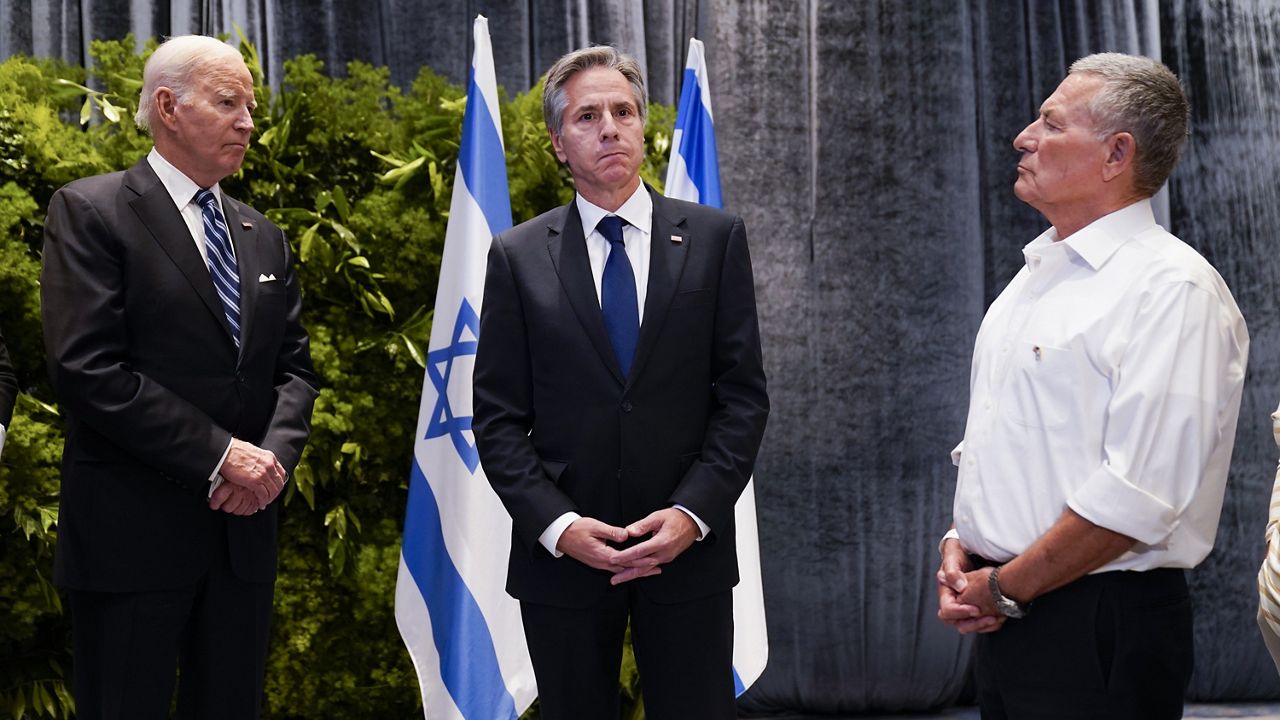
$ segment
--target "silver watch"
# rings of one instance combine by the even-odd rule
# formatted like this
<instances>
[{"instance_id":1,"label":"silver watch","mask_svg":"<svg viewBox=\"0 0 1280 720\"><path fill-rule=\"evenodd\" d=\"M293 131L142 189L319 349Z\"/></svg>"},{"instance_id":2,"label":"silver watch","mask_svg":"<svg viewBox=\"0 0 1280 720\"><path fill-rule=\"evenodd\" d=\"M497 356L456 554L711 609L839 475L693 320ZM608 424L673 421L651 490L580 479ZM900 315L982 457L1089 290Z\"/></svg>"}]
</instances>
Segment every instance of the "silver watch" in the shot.
<instances>
[{"instance_id":1,"label":"silver watch","mask_svg":"<svg viewBox=\"0 0 1280 720\"><path fill-rule=\"evenodd\" d=\"M1002 566L992 567L988 582L989 588L997 611L1008 618L1017 619L1025 617L1030 611L1030 603L1020 603L1003 595L998 584L998 573Z\"/></svg>"}]
</instances>

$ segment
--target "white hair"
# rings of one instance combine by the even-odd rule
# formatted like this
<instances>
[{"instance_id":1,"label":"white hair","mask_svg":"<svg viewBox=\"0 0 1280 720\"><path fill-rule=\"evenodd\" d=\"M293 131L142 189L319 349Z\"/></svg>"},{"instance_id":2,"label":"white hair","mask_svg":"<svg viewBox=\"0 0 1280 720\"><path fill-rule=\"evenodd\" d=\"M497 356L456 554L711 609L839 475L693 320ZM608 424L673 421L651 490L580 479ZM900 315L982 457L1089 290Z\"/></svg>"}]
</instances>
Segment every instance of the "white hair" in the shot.
<instances>
[{"instance_id":1,"label":"white hair","mask_svg":"<svg viewBox=\"0 0 1280 720\"><path fill-rule=\"evenodd\" d=\"M134 118L135 124L142 130L150 132L155 112L154 96L157 88L166 87L172 91L179 102L189 93L195 76L203 66L214 60L234 58L243 61L239 51L230 45L212 37L197 35L186 35L171 38L159 46L146 62L138 108Z\"/></svg>"},{"instance_id":2,"label":"white hair","mask_svg":"<svg viewBox=\"0 0 1280 720\"><path fill-rule=\"evenodd\" d=\"M1180 82L1167 66L1150 58L1114 53L1100 53L1081 58L1071 65L1069 74L1090 74L1103 78L1104 84L1089 101L1089 109L1099 140L1118 132L1129 132L1136 143L1134 188L1146 196L1154 195L1167 180L1179 159L1187 137L1190 114L1189 105Z\"/></svg>"}]
</instances>

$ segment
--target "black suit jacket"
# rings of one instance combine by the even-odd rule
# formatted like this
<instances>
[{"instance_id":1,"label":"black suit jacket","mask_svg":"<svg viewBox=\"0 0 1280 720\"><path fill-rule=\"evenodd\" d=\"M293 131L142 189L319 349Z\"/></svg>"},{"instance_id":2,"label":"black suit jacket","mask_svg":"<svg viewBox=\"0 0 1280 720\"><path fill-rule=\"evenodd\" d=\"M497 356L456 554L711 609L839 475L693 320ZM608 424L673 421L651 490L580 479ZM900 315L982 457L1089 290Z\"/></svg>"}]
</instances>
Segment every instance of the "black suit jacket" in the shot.
<instances>
[{"instance_id":1,"label":"black suit jacket","mask_svg":"<svg viewBox=\"0 0 1280 720\"><path fill-rule=\"evenodd\" d=\"M211 279L188 228L161 182L145 159L127 171L81 179L62 188L52 197L46 222L41 294L45 341L52 382L67 422L54 579L63 587L99 591L144 591L186 586L206 571L217 542L226 542L234 571L245 581L270 582L275 574L276 503L250 517L234 517L207 507L208 480L233 436L274 452L287 470L295 468L309 433L310 413L319 386L312 370L306 333L299 322L300 296L289 247L282 231L259 213L223 194L223 209L235 249L241 281L241 348L238 352Z\"/></svg>"},{"instance_id":2,"label":"black suit jacket","mask_svg":"<svg viewBox=\"0 0 1280 720\"><path fill-rule=\"evenodd\" d=\"M10 424L19 389L17 378L14 372L6 346L2 335L0 335L0 424L8 428Z\"/></svg>"},{"instance_id":3,"label":"black suit jacket","mask_svg":"<svg viewBox=\"0 0 1280 720\"><path fill-rule=\"evenodd\" d=\"M496 237L490 250L474 379L474 433L486 475L512 517L514 527L507 588L518 599L567 607L584 607L601 597L610 576L567 557L554 558L536 540L554 519L571 510L620 527L673 504L685 505L711 527L709 535L664 567L662 574L636 581L655 601L672 602L693 599L731 588L738 580L734 536L734 505L751 474L768 413L752 274L742 220L710 207L665 198L651 191L653 204L651 260L643 322L630 377L623 376L608 339L589 264L581 220L574 203L555 209Z\"/></svg>"}]
</instances>

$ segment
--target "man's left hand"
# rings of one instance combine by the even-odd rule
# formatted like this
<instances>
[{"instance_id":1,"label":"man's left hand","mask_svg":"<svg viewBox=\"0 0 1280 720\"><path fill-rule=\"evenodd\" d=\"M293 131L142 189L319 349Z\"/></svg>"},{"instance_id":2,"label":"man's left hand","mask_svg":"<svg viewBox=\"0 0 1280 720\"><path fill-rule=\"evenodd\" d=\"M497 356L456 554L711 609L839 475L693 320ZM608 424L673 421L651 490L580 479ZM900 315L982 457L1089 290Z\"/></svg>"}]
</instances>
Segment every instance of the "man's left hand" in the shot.
<instances>
[{"instance_id":1,"label":"man's left hand","mask_svg":"<svg viewBox=\"0 0 1280 720\"><path fill-rule=\"evenodd\" d=\"M222 482L213 492L209 500L209 507L213 510L219 510L233 515L246 516L251 515L258 511L260 507L252 491L246 488L227 482Z\"/></svg>"},{"instance_id":2,"label":"man's left hand","mask_svg":"<svg viewBox=\"0 0 1280 720\"><path fill-rule=\"evenodd\" d=\"M616 585L639 578L661 573L661 566L672 561L692 545L699 535L698 527L686 513L676 508L667 508L654 512L625 528L631 537L651 536L647 540L620 552L614 559L614 564L628 568L611 577L611 584Z\"/></svg>"},{"instance_id":3,"label":"man's left hand","mask_svg":"<svg viewBox=\"0 0 1280 720\"><path fill-rule=\"evenodd\" d=\"M985 569L972 570L972 565L958 539L947 539L942 545L942 560L936 577L939 603L938 617L962 634L993 632L1000 629L1007 618L994 610L994 603L987 588ZM984 592L988 608L984 609L978 597Z\"/></svg>"}]
</instances>

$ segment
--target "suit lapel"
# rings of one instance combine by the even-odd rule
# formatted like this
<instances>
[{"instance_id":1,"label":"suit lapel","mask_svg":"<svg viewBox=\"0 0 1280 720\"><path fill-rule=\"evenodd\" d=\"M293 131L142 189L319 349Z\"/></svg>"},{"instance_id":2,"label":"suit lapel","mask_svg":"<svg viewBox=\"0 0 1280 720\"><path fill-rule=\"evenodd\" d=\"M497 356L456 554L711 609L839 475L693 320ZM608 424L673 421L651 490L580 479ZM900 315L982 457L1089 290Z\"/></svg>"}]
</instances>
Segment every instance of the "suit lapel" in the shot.
<instances>
[{"instance_id":1,"label":"suit lapel","mask_svg":"<svg viewBox=\"0 0 1280 720\"><path fill-rule=\"evenodd\" d=\"M580 217L575 203L571 201L564 212L560 214L559 227L554 222L549 225L548 250L560 282L574 312L591 342L619 383L626 383L605 329L599 300L595 288Z\"/></svg>"},{"instance_id":2,"label":"suit lapel","mask_svg":"<svg viewBox=\"0 0 1280 720\"><path fill-rule=\"evenodd\" d=\"M240 279L241 356L242 358L252 332L255 316L254 310L258 294L260 266L256 242L258 230L255 225L242 219L239 202L223 193L222 204L226 222L230 232L236 258L238 274Z\"/></svg>"},{"instance_id":3,"label":"suit lapel","mask_svg":"<svg viewBox=\"0 0 1280 720\"><path fill-rule=\"evenodd\" d=\"M188 281L199 298L225 331L228 342L233 342L230 327L206 265L194 243L189 229L164 186L144 158L125 173L125 185L138 195L128 203L143 225Z\"/></svg>"},{"instance_id":4,"label":"suit lapel","mask_svg":"<svg viewBox=\"0 0 1280 720\"><path fill-rule=\"evenodd\" d=\"M639 376L659 336L680 279L688 253L690 243L683 215L675 212L675 208L661 195L648 188L653 202L653 208L650 237L650 264L644 314L631 374L632 378ZM680 236L684 240L678 243L670 241L673 236Z\"/></svg>"}]
</instances>

